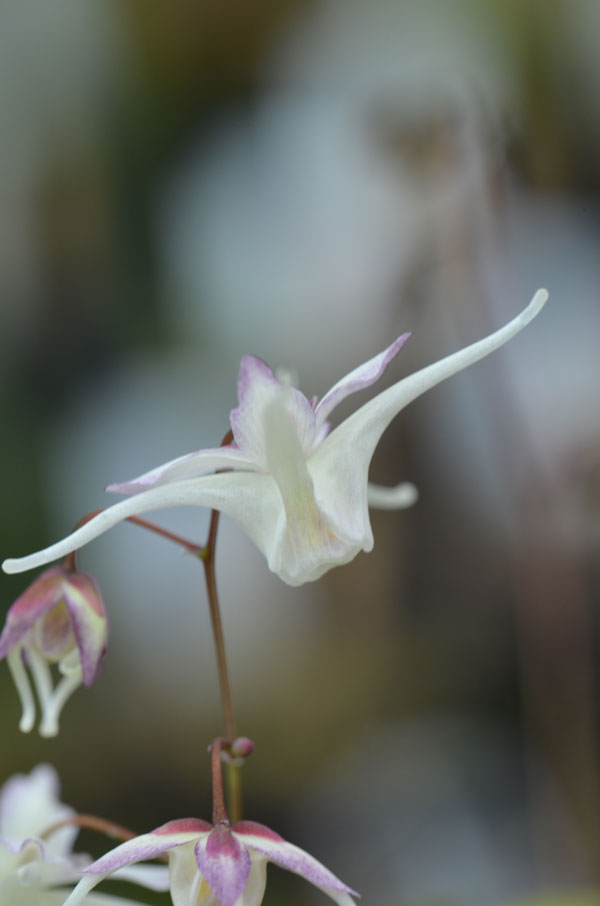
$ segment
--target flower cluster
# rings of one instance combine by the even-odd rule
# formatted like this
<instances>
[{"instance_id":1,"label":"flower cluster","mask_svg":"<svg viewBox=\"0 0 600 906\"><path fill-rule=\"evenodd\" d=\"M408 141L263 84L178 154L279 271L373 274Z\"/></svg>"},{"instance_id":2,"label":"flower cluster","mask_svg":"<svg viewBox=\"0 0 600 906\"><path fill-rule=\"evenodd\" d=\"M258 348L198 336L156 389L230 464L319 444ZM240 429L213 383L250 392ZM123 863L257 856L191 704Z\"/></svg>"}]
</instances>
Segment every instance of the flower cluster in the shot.
<instances>
[{"instance_id":1,"label":"flower cluster","mask_svg":"<svg viewBox=\"0 0 600 906\"><path fill-rule=\"evenodd\" d=\"M392 419L416 397L505 344L534 318L547 300L546 290L539 290L528 307L499 331L401 380L374 397L332 430L328 417L342 399L377 382L409 336L401 335L387 349L346 375L319 401L309 399L252 355L242 360L238 384L238 405L231 413L231 442L220 448L203 450L175 459L129 482L111 485L108 490L126 495L126 499L91 517L66 538L35 554L3 562L5 572L21 572L67 556L66 564L47 570L11 605L0 640L0 660L6 657L22 703L21 730L30 731L35 723L35 705L28 669L40 703L42 736L56 735L61 708L77 686L94 682L106 649L108 626L103 602L92 579L74 570L73 552L120 522L129 518L152 528L139 514L171 506L196 505L224 512L236 520L266 557L269 568L289 585L312 581L374 546L368 507L403 508L416 501L416 489L406 482L394 488L378 488L367 481L370 462L380 438ZM71 853L77 829L74 812L58 802L57 779L52 769L41 765L27 777L13 777L0 792L0 902L18 906L77 906L87 898L90 906L125 906L129 901L89 892L110 874L159 890L169 889L174 906L259 906L263 899L268 861L303 877L341 906L352 906L356 893L314 858L261 824L246 820L229 821L223 793L222 758L234 772L253 749L252 742L231 732L228 741L219 738L212 744L213 824L193 818L170 821L144 835L120 834L123 843L90 865L88 857ZM210 559L215 547L199 548L155 526L156 530L203 556L212 617L218 606ZM223 646L218 660L226 724L233 729ZM158 857L167 857L169 867L139 864ZM61 675L53 686L52 667Z\"/></svg>"}]
</instances>

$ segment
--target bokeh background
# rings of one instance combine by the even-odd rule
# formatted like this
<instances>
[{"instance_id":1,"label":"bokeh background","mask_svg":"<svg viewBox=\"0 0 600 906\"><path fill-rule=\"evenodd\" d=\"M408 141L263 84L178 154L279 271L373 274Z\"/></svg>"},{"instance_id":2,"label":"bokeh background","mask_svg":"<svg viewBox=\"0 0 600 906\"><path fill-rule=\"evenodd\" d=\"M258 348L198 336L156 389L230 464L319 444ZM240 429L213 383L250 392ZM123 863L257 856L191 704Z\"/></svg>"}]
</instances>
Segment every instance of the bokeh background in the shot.
<instances>
[{"instance_id":1,"label":"bokeh background","mask_svg":"<svg viewBox=\"0 0 600 906\"><path fill-rule=\"evenodd\" d=\"M540 285L552 296L540 318L506 348L414 403L387 431L370 474L379 483L416 482L421 498L412 511L372 513L376 549L310 586L291 590L273 576L241 530L223 518L218 545L219 580L239 729L257 742L245 772L246 812L310 851L361 892L369 906L490 906L600 903L597 619L600 470L599 58L600 6L596 0L394 0L201 0L197 2L21 0L0 10L0 413L1 551L6 557L26 553L61 537L85 512L107 503L102 488L186 452L218 443L228 426L239 360L247 351L294 370L306 395L321 394L346 372L410 329L414 335L381 383L391 382L495 329L522 309ZM19 735L19 704L5 665L0 669L1 778L48 760L61 772L64 802L144 831L174 816L210 814L208 743L222 728L202 570L172 546L125 524L81 552L80 567L97 577L110 611L112 640L102 679L67 704L57 740ZM305 882L271 868L266 906L323 901ZM208 514L190 510L161 513L162 524L202 541ZM31 577L1 577L2 608L6 609ZM106 842L83 834L80 847L100 854Z\"/></svg>"}]
</instances>

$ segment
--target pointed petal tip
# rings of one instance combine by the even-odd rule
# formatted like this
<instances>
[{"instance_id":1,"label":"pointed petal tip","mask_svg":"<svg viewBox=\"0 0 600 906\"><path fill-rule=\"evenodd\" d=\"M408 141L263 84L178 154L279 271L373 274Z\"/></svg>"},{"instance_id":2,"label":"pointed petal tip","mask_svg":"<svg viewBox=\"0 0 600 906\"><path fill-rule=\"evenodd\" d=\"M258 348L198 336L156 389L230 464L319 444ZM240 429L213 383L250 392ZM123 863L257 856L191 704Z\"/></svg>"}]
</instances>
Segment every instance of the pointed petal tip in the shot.
<instances>
[{"instance_id":1,"label":"pointed petal tip","mask_svg":"<svg viewBox=\"0 0 600 906\"><path fill-rule=\"evenodd\" d=\"M128 484L131 484L132 482L116 482L109 484L104 488L105 492L109 493L113 493L117 494L122 493L122 488Z\"/></svg>"},{"instance_id":2,"label":"pointed petal tip","mask_svg":"<svg viewBox=\"0 0 600 906\"><path fill-rule=\"evenodd\" d=\"M529 316L531 318L535 317L545 304L550 296L546 288L540 288L535 293L529 305L525 311Z\"/></svg>"}]
</instances>

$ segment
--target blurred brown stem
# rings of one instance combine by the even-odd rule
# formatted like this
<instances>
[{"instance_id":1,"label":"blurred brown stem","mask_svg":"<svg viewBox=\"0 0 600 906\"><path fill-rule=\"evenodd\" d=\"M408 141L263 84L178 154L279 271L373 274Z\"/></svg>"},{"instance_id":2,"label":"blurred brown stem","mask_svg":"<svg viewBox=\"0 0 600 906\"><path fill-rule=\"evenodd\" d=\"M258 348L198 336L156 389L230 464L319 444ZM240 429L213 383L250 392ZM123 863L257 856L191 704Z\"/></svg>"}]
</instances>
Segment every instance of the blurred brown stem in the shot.
<instances>
[{"instance_id":1,"label":"blurred brown stem","mask_svg":"<svg viewBox=\"0 0 600 906\"><path fill-rule=\"evenodd\" d=\"M203 562L216 655L226 736L229 741L236 739L236 733L225 647L223 630L216 584L215 565L215 551L220 512L212 509L207 541L205 547L199 551L198 555ZM240 820L242 813L242 787L240 766L233 764L228 764L227 768L230 814L233 822ZM224 446L232 441L232 432L228 431L220 446Z\"/></svg>"}]
</instances>

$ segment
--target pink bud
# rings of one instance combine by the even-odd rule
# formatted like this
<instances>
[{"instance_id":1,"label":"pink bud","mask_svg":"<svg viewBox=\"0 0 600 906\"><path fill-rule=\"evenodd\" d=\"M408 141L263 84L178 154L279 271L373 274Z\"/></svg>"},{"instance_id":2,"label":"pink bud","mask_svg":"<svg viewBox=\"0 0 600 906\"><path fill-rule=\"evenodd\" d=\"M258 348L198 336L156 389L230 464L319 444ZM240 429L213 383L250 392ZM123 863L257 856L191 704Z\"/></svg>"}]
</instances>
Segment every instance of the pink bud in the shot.
<instances>
[{"instance_id":1,"label":"pink bud","mask_svg":"<svg viewBox=\"0 0 600 906\"><path fill-rule=\"evenodd\" d=\"M254 750L255 746L252 740L247 737L242 736L235 739L231 746L231 754L235 757L242 758L246 758L250 756Z\"/></svg>"},{"instance_id":2,"label":"pink bud","mask_svg":"<svg viewBox=\"0 0 600 906\"><path fill-rule=\"evenodd\" d=\"M37 578L9 609L4 628L0 636L0 660L6 657L23 707L23 715L19 726L25 733L31 730L35 721L35 705L26 667L30 668L32 680L39 697L42 719L39 732L44 736L54 736L58 731L58 717L65 702L81 683L88 686L95 680L107 646L108 624L101 596L93 580L85 574L73 572L65 567L54 567ZM54 686L51 670L52 665L57 665L60 678Z\"/></svg>"}]
</instances>

